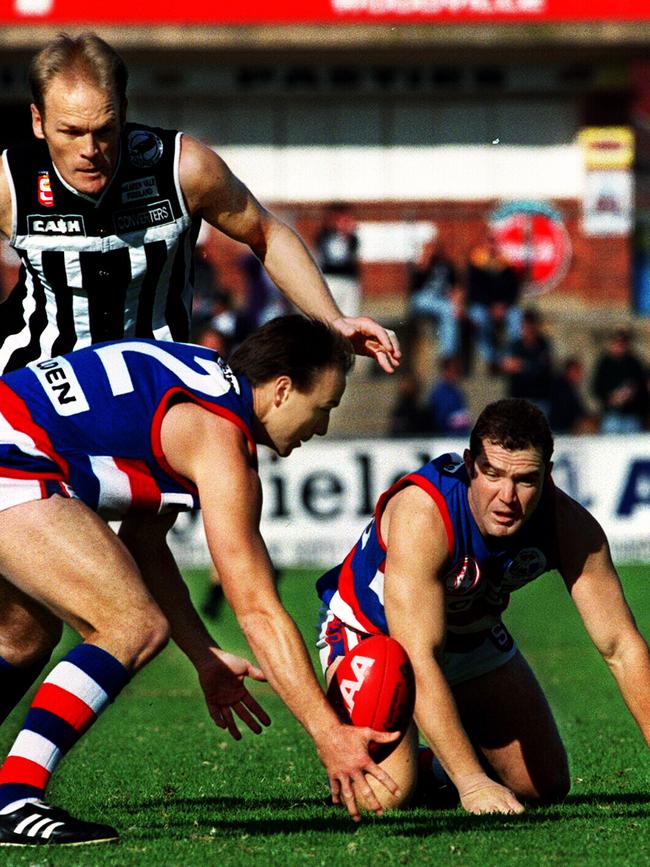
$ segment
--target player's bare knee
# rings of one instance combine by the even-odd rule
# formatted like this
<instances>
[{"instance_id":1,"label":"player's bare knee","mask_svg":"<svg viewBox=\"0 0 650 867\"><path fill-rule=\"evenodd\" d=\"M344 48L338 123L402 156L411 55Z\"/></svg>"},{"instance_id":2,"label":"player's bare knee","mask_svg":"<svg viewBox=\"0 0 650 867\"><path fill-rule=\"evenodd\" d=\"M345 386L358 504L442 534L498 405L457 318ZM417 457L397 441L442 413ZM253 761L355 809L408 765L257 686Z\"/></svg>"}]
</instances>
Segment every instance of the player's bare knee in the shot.
<instances>
[{"instance_id":1,"label":"player's bare knee","mask_svg":"<svg viewBox=\"0 0 650 867\"><path fill-rule=\"evenodd\" d=\"M383 810L393 810L405 808L409 805L413 793L409 785L401 786L399 795L394 795L380 783L372 777L368 776L367 781L375 797L380 804ZM372 807L364 796L355 789L355 794L357 803L362 811L370 811Z\"/></svg>"},{"instance_id":2,"label":"player's bare knee","mask_svg":"<svg viewBox=\"0 0 650 867\"><path fill-rule=\"evenodd\" d=\"M169 622L159 609L153 607L146 623L141 625L139 633L139 647L133 659L132 666L134 670L139 669L161 652L169 641L171 636L171 628Z\"/></svg>"},{"instance_id":3,"label":"player's bare knee","mask_svg":"<svg viewBox=\"0 0 650 867\"><path fill-rule=\"evenodd\" d=\"M117 614L110 622L99 624L97 628L84 637L100 645L118 658L132 674L144 666L162 650L170 639L171 629L168 621L157 606L152 605L130 613L124 618Z\"/></svg>"},{"instance_id":4,"label":"player's bare knee","mask_svg":"<svg viewBox=\"0 0 650 867\"><path fill-rule=\"evenodd\" d=\"M536 791L530 798L526 798L527 801L543 804L550 804L563 802L569 793L571 787L569 775L558 774L554 777L544 782L544 784L536 787Z\"/></svg>"},{"instance_id":5,"label":"player's bare knee","mask_svg":"<svg viewBox=\"0 0 650 867\"><path fill-rule=\"evenodd\" d=\"M514 783L510 786L518 797L527 803L550 804L561 802L565 799L570 790L570 778L567 766L557 766L553 768L548 768L546 773L532 779L528 778Z\"/></svg>"}]
</instances>

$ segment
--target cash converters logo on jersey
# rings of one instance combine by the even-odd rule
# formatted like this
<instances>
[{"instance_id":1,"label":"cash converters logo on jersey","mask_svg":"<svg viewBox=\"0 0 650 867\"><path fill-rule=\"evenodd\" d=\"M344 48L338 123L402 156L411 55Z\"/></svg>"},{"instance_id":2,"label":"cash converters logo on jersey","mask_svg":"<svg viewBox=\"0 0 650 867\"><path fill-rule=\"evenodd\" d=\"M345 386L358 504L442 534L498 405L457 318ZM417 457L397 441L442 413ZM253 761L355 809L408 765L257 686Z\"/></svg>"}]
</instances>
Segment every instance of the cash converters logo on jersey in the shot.
<instances>
[{"instance_id":1,"label":"cash converters logo on jersey","mask_svg":"<svg viewBox=\"0 0 650 867\"><path fill-rule=\"evenodd\" d=\"M41 172L39 172L37 184L37 195L38 201L41 206L50 208L54 206L54 198L51 189L51 184L49 174L46 170Z\"/></svg>"},{"instance_id":2,"label":"cash converters logo on jersey","mask_svg":"<svg viewBox=\"0 0 650 867\"><path fill-rule=\"evenodd\" d=\"M64 215L48 214L47 216L35 215L27 215L28 233L32 235L68 235L85 236L86 234L83 216L79 215Z\"/></svg>"},{"instance_id":3,"label":"cash converters logo on jersey","mask_svg":"<svg viewBox=\"0 0 650 867\"><path fill-rule=\"evenodd\" d=\"M527 201L517 201L500 206L491 213L488 219L489 225L497 240L501 254L520 274L524 282L524 291L529 295L541 294L555 287L565 276L571 260L571 242L560 211L545 202Z\"/></svg>"}]
</instances>

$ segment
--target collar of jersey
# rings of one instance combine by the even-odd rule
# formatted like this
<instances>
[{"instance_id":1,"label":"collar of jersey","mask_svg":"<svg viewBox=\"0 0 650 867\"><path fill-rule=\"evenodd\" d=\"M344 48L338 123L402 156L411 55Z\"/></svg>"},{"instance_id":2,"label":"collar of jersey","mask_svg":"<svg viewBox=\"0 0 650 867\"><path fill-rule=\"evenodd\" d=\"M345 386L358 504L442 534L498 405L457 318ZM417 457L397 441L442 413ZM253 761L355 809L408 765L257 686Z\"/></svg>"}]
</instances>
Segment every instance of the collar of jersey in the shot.
<instances>
[{"instance_id":1,"label":"collar of jersey","mask_svg":"<svg viewBox=\"0 0 650 867\"><path fill-rule=\"evenodd\" d=\"M120 140L118 156L113 173L107 184L98 197L88 195L79 191L63 179L55 163L52 162L53 167L59 181L69 192L92 203L98 208L109 191L113 184L114 180L118 173L121 165L122 155L123 151L121 138Z\"/></svg>"}]
</instances>

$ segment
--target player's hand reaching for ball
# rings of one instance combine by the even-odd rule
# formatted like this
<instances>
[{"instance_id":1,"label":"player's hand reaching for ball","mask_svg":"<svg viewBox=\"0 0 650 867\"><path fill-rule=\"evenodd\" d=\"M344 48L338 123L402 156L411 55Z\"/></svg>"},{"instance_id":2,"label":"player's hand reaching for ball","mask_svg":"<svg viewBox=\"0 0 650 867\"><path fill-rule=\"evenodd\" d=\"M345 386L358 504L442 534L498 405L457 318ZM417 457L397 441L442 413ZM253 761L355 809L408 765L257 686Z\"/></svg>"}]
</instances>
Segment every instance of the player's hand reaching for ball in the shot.
<instances>
[{"instance_id":1,"label":"player's hand reaching for ball","mask_svg":"<svg viewBox=\"0 0 650 867\"><path fill-rule=\"evenodd\" d=\"M400 738L400 732L385 732L375 731L367 727L360 727L338 724L334 729L330 729L327 735L316 740L318 755L327 772L333 803L344 805L354 821L360 821L360 812L357 797L363 798L364 807L379 815L383 814L383 808L369 785L365 775L371 775L393 795L398 796L400 791L393 779L373 761L368 752L370 742L389 743Z\"/></svg>"},{"instance_id":2,"label":"player's hand reaching for ball","mask_svg":"<svg viewBox=\"0 0 650 867\"><path fill-rule=\"evenodd\" d=\"M463 781L459 788L459 795L463 808L470 813L477 814L487 813L518 814L522 813L526 810L510 789L496 782L485 775L481 774Z\"/></svg>"},{"instance_id":3,"label":"player's hand reaching for ball","mask_svg":"<svg viewBox=\"0 0 650 867\"><path fill-rule=\"evenodd\" d=\"M216 725L228 731L235 740L239 740L241 735L233 713L252 731L257 734L261 733L262 727L270 725L271 720L264 710L248 691L243 683L245 676L261 682L266 680L261 670L246 659L214 647L211 659L203 665L197 668L198 677L205 696L209 712Z\"/></svg>"}]
</instances>

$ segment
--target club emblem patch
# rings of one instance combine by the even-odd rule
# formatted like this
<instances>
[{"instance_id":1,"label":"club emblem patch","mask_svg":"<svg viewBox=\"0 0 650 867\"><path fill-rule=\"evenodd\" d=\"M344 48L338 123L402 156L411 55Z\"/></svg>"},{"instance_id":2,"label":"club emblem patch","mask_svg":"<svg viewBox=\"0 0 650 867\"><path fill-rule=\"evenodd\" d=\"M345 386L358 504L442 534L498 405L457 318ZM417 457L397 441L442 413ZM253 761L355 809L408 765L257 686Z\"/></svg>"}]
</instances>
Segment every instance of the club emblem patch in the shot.
<instances>
[{"instance_id":1,"label":"club emblem patch","mask_svg":"<svg viewBox=\"0 0 650 867\"><path fill-rule=\"evenodd\" d=\"M547 570L547 561L543 552L537 548L531 547L522 549L506 567L504 575L505 582L509 585L516 586L530 582Z\"/></svg>"},{"instance_id":2,"label":"club emblem patch","mask_svg":"<svg viewBox=\"0 0 650 867\"><path fill-rule=\"evenodd\" d=\"M444 579L446 590L451 593L467 593L474 589L479 583L481 576L480 568L477 562L471 557L465 556L462 561L456 562Z\"/></svg>"},{"instance_id":3,"label":"club emblem patch","mask_svg":"<svg viewBox=\"0 0 650 867\"><path fill-rule=\"evenodd\" d=\"M134 130L128 134L127 143L130 163L139 168L149 167L155 165L161 158L163 151L163 144L160 138L152 132L144 130Z\"/></svg>"}]
</instances>

